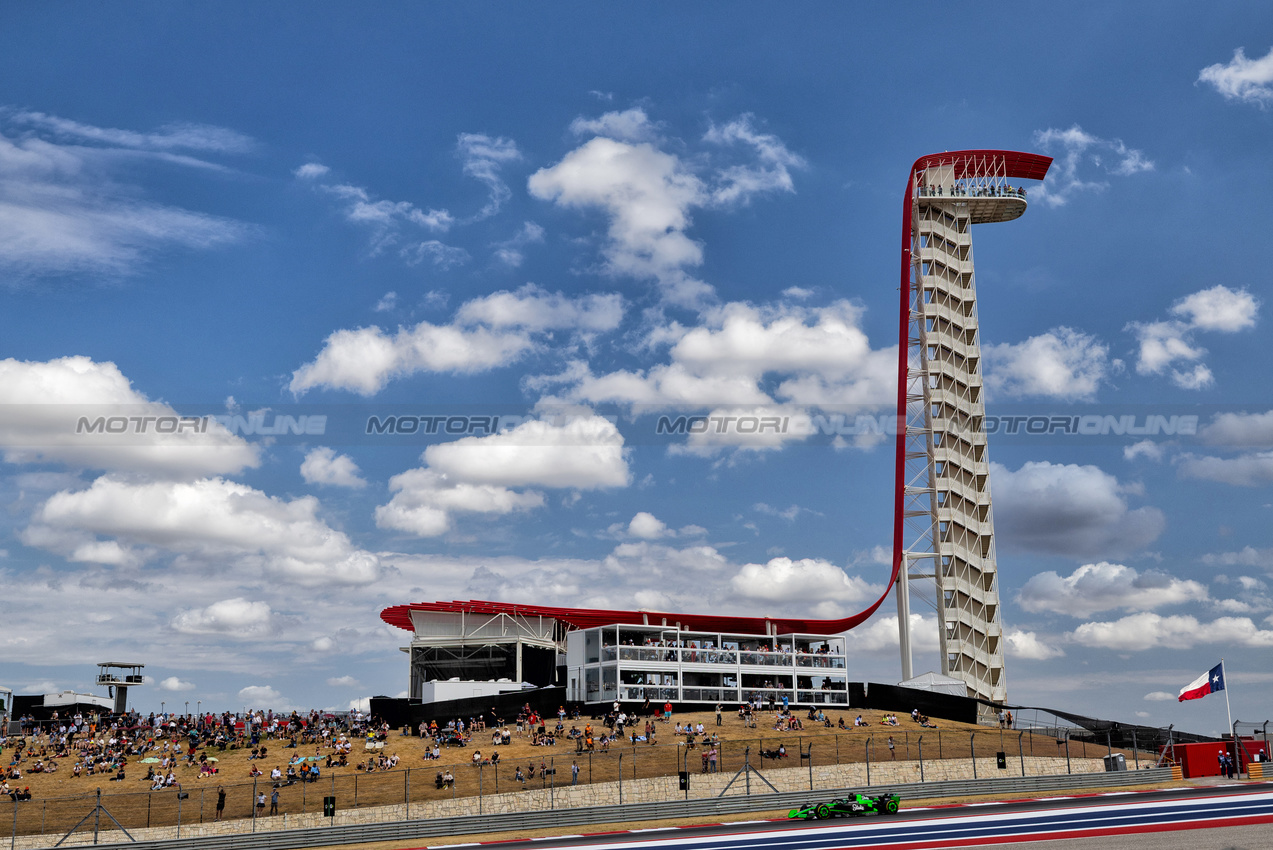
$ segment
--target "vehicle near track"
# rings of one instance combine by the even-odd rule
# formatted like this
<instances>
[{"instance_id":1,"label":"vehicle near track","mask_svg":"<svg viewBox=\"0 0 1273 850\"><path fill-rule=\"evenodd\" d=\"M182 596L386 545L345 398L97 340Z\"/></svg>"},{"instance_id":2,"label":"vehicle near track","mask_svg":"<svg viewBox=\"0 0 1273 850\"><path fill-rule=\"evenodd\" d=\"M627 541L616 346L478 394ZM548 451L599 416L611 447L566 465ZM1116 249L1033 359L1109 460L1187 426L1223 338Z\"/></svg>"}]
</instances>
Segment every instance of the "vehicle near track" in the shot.
<instances>
[{"instance_id":1,"label":"vehicle near track","mask_svg":"<svg viewBox=\"0 0 1273 850\"><path fill-rule=\"evenodd\" d=\"M789 819L827 819L835 817L859 816L869 814L893 815L897 813L900 807L900 796L896 794L869 796L857 793L849 797L843 797L820 803L809 803L791 810L788 815Z\"/></svg>"}]
</instances>

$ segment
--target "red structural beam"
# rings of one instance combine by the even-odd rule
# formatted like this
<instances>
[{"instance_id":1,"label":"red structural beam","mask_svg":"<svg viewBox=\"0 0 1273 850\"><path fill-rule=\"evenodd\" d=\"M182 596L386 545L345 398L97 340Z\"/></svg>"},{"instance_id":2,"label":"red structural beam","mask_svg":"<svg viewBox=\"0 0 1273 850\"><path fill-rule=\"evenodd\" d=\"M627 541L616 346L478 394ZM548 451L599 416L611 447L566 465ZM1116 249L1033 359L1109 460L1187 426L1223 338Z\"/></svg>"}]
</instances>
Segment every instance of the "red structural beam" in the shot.
<instances>
[{"instance_id":1,"label":"red structural beam","mask_svg":"<svg viewBox=\"0 0 1273 850\"><path fill-rule=\"evenodd\" d=\"M869 617L879 603L867 611L849 618L830 620L766 617L747 617L661 612L555 607L470 600L460 601L404 604L386 608L381 613L382 620L389 624L409 631L413 630L410 612L464 613L485 616L504 614L519 616L543 616L555 619L571 627L581 629L616 624L676 627L678 623L682 630L735 634L789 634L834 635L851 628Z\"/></svg>"},{"instance_id":2,"label":"red structural beam","mask_svg":"<svg viewBox=\"0 0 1273 850\"><path fill-rule=\"evenodd\" d=\"M907 405L907 384L911 287L911 255L913 194L916 174L934 166L952 165L955 179L974 178L980 176L998 176L998 168L991 174L981 174L975 170L988 162L1002 162L1004 178L1043 180L1052 162L1051 157L1022 152L991 150L966 150L925 155L916 160L908 176L904 198L902 231L900 289L897 410L897 431L895 447L895 487L892 573L884 594L868 611L873 613L884 600L899 574L904 547L905 473Z\"/></svg>"}]
</instances>

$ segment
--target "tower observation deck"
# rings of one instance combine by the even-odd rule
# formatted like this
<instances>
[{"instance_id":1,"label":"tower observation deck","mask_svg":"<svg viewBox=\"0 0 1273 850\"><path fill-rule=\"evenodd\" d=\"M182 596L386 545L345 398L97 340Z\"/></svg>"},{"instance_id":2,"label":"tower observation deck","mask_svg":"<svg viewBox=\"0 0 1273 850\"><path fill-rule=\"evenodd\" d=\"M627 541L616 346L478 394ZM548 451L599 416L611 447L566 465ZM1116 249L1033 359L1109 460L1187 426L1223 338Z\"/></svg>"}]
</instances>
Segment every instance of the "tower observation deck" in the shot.
<instances>
[{"instance_id":1,"label":"tower observation deck","mask_svg":"<svg viewBox=\"0 0 1273 850\"><path fill-rule=\"evenodd\" d=\"M894 561L903 679L913 678L910 626L911 582L923 583L915 590L936 610L942 674L965 681L970 696L999 703L1006 701L1006 681L987 449L984 428L984 395L971 233L971 225L1015 220L1027 210L1026 191L1011 181L1043 179L1052 161L1049 157L1007 151L977 150L935 154L919 158L911 169L904 201L901 265L898 383L898 428L895 463Z\"/></svg>"}]
</instances>

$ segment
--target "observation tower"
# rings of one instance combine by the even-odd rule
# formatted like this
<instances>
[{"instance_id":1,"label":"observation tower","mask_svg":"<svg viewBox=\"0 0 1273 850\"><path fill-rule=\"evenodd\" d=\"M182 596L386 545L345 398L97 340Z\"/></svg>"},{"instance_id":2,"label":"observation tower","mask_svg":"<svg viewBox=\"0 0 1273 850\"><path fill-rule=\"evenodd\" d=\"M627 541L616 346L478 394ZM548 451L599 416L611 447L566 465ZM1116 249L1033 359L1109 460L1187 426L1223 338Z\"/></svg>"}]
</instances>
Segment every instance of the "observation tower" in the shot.
<instances>
[{"instance_id":1,"label":"observation tower","mask_svg":"<svg viewBox=\"0 0 1273 850\"><path fill-rule=\"evenodd\" d=\"M912 582L923 583L915 590L936 609L942 674L964 681L970 696L999 703L1006 701L1006 679L984 415L984 394L971 233L971 225L1010 221L1025 214L1026 191L1012 181L1044 179L1052 158L1010 151L972 150L922 156L912 167L904 198L901 260L898 383L898 414L901 421L896 440L893 566L895 574L903 680L913 678L909 615Z\"/></svg>"}]
</instances>

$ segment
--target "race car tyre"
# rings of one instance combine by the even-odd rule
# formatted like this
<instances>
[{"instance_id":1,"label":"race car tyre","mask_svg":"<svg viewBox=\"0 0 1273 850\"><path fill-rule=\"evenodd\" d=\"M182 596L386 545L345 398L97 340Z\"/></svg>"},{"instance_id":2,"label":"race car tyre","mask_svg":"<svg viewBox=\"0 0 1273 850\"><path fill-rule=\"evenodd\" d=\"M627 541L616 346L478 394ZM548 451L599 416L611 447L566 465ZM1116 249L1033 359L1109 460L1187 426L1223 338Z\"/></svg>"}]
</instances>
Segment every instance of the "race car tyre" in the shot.
<instances>
[{"instance_id":1,"label":"race car tyre","mask_svg":"<svg viewBox=\"0 0 1273 850\"><path fill-rule=\"evenodd\" d=\"M816 810L817 817L820 819L827 819L831 817L831 808L825 803L818 806Z\"/></svg>"},{"instance_id":2,"label":"race car tyre","mask_svg":"<svg viewBox=\"0 0 1273 850\"><path fill-rule=\"evenodd\" d=\"M891 798L885 802L884 808L885 814L893 815L897 813L899 809L899 801Z\"/></svg>"}]
</instances>

